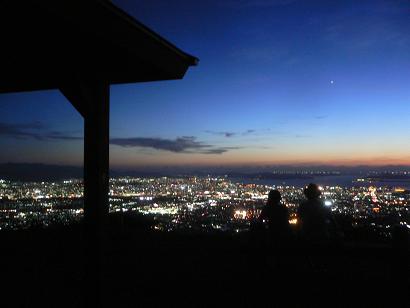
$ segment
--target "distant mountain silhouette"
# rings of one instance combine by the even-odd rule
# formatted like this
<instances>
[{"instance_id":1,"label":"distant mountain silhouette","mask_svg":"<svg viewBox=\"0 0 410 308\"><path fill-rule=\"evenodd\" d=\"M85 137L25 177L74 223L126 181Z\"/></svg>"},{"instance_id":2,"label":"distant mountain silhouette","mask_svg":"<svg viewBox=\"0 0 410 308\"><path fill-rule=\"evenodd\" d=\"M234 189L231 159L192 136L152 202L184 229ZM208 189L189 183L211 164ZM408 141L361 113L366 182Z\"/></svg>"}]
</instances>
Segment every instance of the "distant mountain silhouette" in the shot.
<instances>
[{"instance_id":1,"label":"distant mountain silhouette","mask_svg":"<svg viewBox=\"0 0 410 308\"><path fill-rule=\"evenodd\" d=\"M0 165L0 178L3 179L18 181L52 181L65 179L72 178L83 178L83 168L74 166L52 165L36 163L5 163Z\"/></svg>"},{"instance_id":2,"label":"distant mountain silhouette","mask_svg":"<svg viewBox=\"0 0 410 308\"><path fill-rule=\"evenodd\" d=\"M56 165L37 163L4 163L0 165L0 179L28 182L31 181L55 181L75 178L82 179L83 177L83 166ZM147 171L110 170L110 176L113 177L127 176L144 177L176 176L175 174L167 172L151 171L153 172Z\"/></svg>"},{"instance_id":3,"label":"distant mountain silhouette","mask_svg":"<svg viewBox=\"0 0 410 308\"><path fill-rule=\"evenodd\" d=\"M385 165L381 166L359 165L354 166L336 165L307 165L303 164L281 165L217 165L208 165L198 166L189 164L181 166L174 166L170 165L129 167L128 169L116 170L120 175L159 175L163 176L170 175L190 175L205 176L209 175L218 176L228 175L232 177L240 177L244 176L248 177L266 175L270 177L273 171L282 172L289 174L293 172L301 174L301 172L338 172L342 175L358 175L365 176L370 172L390 172L392 171L401 172L410 170L410 166L406 165ZM321 174L313 174L318 177ZM312 174L307 174L311 176Z\"/></svg>"},{"instance_id":4,"label":"distant mountain silhouette","mask_svg":"<svg viewBox=\"0 0 410 308\"><path fill-rule=\"evenodd\" d=\"M324 165L320 166L286 166L270 166L256 167L236 166L226 167L204 166L200 167L190 166L181 167L175 166L166 166L146 167L110 170L110 177L128 176L141 177L159 177L166 176L170 177L175 176L183 177L188 176L223 176L227 175L230 178L263 179L283 179L298 178L309 179L313 176L320 176L320 174L301 174L302 171L326 171L331 172L337 170L341 174L358 175L367 176L369 171L384 173L388 171L401 171L410 170L409 166L359 166L352 167L348 166L328 166ZM4 179L20 181L53 181L71 178L83 178L83 167L75 166L43 164L39 163L4 163L0 165L0 179ZM380 174L369 176L374 179L378 178L399 179L408 179L409 175L402 175ZM290 173L280 174L271 171L299 172L294 174Z\"/></svg>"}]
</instances>

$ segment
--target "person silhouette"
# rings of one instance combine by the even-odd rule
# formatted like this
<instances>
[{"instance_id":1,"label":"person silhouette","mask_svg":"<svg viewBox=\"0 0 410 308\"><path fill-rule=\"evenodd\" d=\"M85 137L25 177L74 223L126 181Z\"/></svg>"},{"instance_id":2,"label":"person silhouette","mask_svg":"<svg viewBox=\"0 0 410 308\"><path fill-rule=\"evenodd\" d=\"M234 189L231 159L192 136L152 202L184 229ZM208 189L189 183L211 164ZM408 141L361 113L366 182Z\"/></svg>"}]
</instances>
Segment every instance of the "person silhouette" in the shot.
<instances>
[{"instance_id":1,"label":"person silhouette","mask_svg":"<svg viewBox=\"0 0 410 308\"><path fill-rule=\"evenodd\" d=\"M333 260L329 256L339 252L341 241L343 235L336 222L329 208L325 206L320 198L321 192L319 188L316 184L311 183L303 190L307 200L301 203L297 211L297 217L299 234L302 245L299 247L304 249L304 253L310 266L313 270L321 272L326 270L329 266L329 260Z\"/></svg>"},{"instance_id":2,"label":"person silhouette","mask_svg":"<svg viewBox=\"0 0 410 308\"><path fill-rule=\"evenodd\" d=\"M304 190L304 194L307 199L301 203L297 211L297 217L300 235L304 241L313 244L321 244L330 239L330 225L334 222L332 214L329 208L325 206L320 198L321 192L318 186L311 182Z\"/></svg>"},{"instance_id":3,"label":"person silhouette","mask_svg":"<svg viewBox=\"0 0 410 308\"><path fill-rule=\"evenodd\" d=\"M291 232L289 224L289 215L286 206L281 203L281 193L277 190L271 190L268 195L268 199L266 204L262 210L258 221L262 222L266 221L268 228L268 235L270 247L277 251L283 249L288 242L290 238Z\"/></svg>"}]
</instances>

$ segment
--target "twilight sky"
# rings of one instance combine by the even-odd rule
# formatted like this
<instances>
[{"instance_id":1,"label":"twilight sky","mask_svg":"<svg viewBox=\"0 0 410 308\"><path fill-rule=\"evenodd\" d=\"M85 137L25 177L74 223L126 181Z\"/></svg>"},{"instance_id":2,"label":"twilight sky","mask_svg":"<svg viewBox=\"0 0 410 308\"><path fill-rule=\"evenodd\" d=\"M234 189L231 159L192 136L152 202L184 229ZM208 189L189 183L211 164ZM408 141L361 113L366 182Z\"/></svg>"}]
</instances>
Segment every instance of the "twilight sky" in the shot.
<instances>
[{"instance_id":1,"label":"twilight sky","mask_svg":"<svg viewBox=\"0 0 410 308\"><path fill-rule=\"evenodd\" d=\"M381 165L388 164L410 164L410 3L406 1L378 1L227 0L186 1L151 0L147 1L114 0L115 4L182 49L200 59L199 65L190 69L183 80L115 86L111 87L111 137L110 160L112 168L137 168L141 166L182 165L336 164L352 165L359 164ZM58 91L37 92L0 95L0 162L37 162L59 164L82 165L82 146L83 120Z\"/></svg>"}]
</instances>

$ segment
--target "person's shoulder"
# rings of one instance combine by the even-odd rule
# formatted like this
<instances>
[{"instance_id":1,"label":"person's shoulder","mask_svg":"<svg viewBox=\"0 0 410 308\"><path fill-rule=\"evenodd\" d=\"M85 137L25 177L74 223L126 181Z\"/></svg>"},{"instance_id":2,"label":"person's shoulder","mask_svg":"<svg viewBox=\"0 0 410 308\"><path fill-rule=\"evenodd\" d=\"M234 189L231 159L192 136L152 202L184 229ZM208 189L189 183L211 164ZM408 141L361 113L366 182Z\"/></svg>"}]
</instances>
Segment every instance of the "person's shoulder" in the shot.
<instances>
[{"instance_id":1,"label":"person's shoulder","mask_svg":"<svg viewBox=\"0 0 410 308\"><path fill-rule=\"evenodd\" d=\"M268 208L266 205L262 207L261 214L266 214L266 213L268 209Z\"/></svg>"}]
</instances>

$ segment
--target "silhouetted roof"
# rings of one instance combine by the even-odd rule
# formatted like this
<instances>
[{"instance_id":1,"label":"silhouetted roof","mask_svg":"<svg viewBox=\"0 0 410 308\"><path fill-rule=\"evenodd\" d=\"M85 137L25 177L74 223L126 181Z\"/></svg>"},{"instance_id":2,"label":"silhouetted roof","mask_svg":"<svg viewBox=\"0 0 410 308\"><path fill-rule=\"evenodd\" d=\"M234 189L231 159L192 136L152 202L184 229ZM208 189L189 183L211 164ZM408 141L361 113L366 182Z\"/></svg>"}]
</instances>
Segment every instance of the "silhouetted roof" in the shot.
<instances>
[{"instance_id":1,"label":"silhouetted roof","mask_svg":"<svg viewBox=\"0 0 410 308\"><path fill-rule=\"evenodd\" d=\"M85 75L96 76L113 84L173 79L179 79L183 77L188 67L197 63L197 59L181 50L108 1L96 0L44 0L40 1L28 0L7 0L0 3L0 35L1 39L0 56L0 92L9 92L57 88L77 75Z\"/></svg>"}]
</instances>

